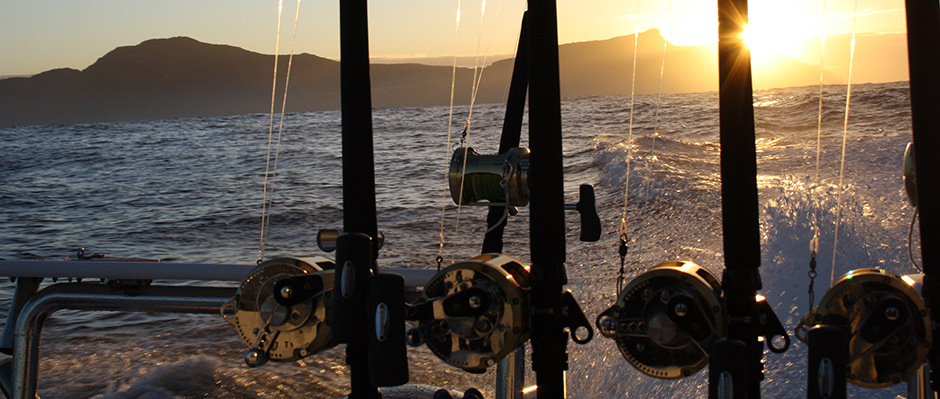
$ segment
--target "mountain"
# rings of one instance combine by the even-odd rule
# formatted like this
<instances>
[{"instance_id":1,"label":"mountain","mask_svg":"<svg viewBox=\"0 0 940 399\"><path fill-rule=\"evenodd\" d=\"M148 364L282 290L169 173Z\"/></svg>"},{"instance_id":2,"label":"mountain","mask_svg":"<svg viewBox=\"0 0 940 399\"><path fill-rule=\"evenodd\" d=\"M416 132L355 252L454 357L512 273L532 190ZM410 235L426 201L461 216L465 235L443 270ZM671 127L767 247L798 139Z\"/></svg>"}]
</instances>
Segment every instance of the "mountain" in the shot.
<instances>
[{"instance_id":1,"label":"mountain","mask_svg":"<svg viewBox=\"0 0 940 399\"><path fill-rule=\"evenodd\" d=\"M29 77L14 77L0 80L0 126L83 123L258 113L269 113L271 108L273 56L256 53L232 46L203 43L187 37L149 40L134 46L119 47L100 58L85 70L55 69ZM717 91L717 62L715 46L672 46L655 29L639 34L636 85L638 94L656 94L659 89L662 69L662 90L667 93ZM603 40L566 44L559 47L562 96L566 97L629 94L632 79L634 35ZM376 108L440 106L450 104L452 67L414 64L372 64L371 69L373 104ZM305 53L294 56L291 67L287 112L297 112L340 109L339 62ZM501 103L513 60L504 58L483 69L476 103ZM788 58L781 59L789 65L786 74L777 74L765 84L755 71L755 88L769 85L788 86L818 84L819 69ZM457 68L455 79L454 103L461 105L470 103L473 68ZM289 56L278 57L278 88L275 94L279 111ZM663 47L667 50L663 69Z\"/></svg>"},{"instance_id":2,"label":"mountain","mask_svg":"<svg viewBox=\"0 0 940 399\"><path fill-rule=\"evenodd\" d=\"M873 33L861 32L856 34L856 42L852 74L852 83L877 83L909 80L909 76L906 33ZM849 63L852 33L827 34L823 55L823 63L827 71L831 72L844 84L848 78ZM796 59L805 63L818 65L820 61L820 50L821 44L819 38L799 40L794 47L802 51L791 54Z\"/></svg>"}]
</instances>

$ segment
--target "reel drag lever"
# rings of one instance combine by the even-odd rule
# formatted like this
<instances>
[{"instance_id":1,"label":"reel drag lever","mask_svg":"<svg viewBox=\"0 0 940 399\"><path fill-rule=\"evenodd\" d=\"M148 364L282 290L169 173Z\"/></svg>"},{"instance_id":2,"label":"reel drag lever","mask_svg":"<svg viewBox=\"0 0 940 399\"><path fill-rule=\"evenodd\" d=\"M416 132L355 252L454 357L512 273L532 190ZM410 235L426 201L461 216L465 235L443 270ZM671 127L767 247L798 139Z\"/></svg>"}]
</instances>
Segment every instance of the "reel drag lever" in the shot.
<instances>
[{"instance_id":1,"label":"reel drag lever","mask_svg":"<svg viewBox=\"0 0 940 399\"><path fill-rule=\"evenodd\" d=\"M245 344L249 347L245 355L245 363L251 367L261 366L269 360L284 362L295 361L335 345L331 340L332 294L335 264L329 259L317 257L303 258L284 257L268 260L251 271L239 288L235 296L222 307L221 312L223 318L234 326Z\"/></svg>"},{"instance_id":2,"label":"reel drag lever","mask_svg":"<svg viewBox=\"0 0 940 399\"><path fill-rule=\"evenodd\" d=\"M310 299L323 293L324 283L322 276L315 274L310 275L302 275L280 279L274 286L273 296L276 302L283 306L292 306Z\"/></svg>"},{"instance_id":3,"label":"reel drag lever","mask_svg":"<svg viewBox=\"0 0 940 399\"><path fill-rule=\"evenodd\" d=\"M454 264L437 273L426 285L421 299L409 306L407 318L417 323L407 334L407 343L412 346L426 345L436 356L451 365L472 373L481 373L523 344L529 337L529 300L530 280L529 267L508 255L486 254L467 261ZM583 323L574 322L570 325L580 327Z\"/></svg>"},{"instance_id":4,"label":"reel drag lever","mask_svg":"<svg viewBox=\"0 0 940 399\"><path fill-rule=\"evenodd\" d=\"M422 303L407 305L407 319L412 320L433 319L440 319L456 317L475 317L480 316L488 312L495 299L492 294L485 289L476 287L470 287L463 291L448 296L436 298Z\"/></svg>"}]
</instances>

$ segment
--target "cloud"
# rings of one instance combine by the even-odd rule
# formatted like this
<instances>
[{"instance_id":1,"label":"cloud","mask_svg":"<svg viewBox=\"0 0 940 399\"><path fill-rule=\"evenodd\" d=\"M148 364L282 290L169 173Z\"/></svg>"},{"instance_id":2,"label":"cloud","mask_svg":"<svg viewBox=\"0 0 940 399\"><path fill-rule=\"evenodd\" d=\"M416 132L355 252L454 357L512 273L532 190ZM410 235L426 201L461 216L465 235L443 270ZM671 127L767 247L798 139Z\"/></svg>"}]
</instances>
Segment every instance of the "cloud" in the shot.
<instances>
[{"instance_id":1,"label":"cloud","mask_svg":"<svg viewBox=\"0 0 940 399\"><path fill-rule=\"evenodd\" d=\"M637 14L635 15L617 16L613 18L615 19L638 20L657 20L665 18L666 16L662 14Z\"/></svg>"},{"instance_id":2,"label":"cloud","mask_svg":"<svg viewBox=\"0 0 940 399\"><path fill-rule=\"evenodd\" d=\"M854 14L852 13L847 13L827 14L823 17L828 20L840 20L851 19L854 17L866 17L879 16L883 14L896 13L904 13L904 9L872 9L864 9Z\"/></svg>"}]
</instances>

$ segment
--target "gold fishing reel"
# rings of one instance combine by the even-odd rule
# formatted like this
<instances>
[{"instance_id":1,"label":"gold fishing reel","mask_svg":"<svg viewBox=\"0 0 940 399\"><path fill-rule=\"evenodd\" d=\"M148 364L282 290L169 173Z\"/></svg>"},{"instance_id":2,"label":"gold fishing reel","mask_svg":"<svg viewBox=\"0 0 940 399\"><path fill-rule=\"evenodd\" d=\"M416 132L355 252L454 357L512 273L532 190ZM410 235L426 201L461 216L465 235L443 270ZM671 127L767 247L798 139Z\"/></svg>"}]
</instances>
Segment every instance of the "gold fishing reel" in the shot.
<instances>
[{"instance_id":1,"label":"gold fishing reel","mask_svg":"<svg viewBox=\"0 0 940 399\"><path fill-rule=\"evenodd\" d=\"M297 360L333 346L331 341L330 324L332 309L332 294L335 262L322 257L305 257L301 258L285 257L268 260L254 268L240 286L235 296L221 308L222 317L235 326L240 337L250 348L245 356L245 363L252 367L260 366L270 360L288 362Z\"/></svg>"},{"instance_id":2,"label":"gold fishing reel","mask_svg":"<svg viewBox=\"0 0 940 399\"><path fill-rule=\"evenodd\" d=\"M706 366L709 361L707 350L712 342L725 336L728 322L721 297L722 293L720 282L712 273L690 261L664 262L631 281L620 294L615 305L599 315L595 324L603 336L613 339L624 357L633 367L650 376L663 379L677 379L691 375Z\"/></svg>"},{"instance_id":3,"label":"gold fishing reel","mask_svg":"<svg viewBox=\"0 0 940 399\"><path fill-rule=\"evenodd\" d=\"M451 159L448 176L451 195L457 205L502 206L524 206L529 204L527 178L529 149L524 148L513 148L503 154L479 154L472 148L461 148L455 150Z\"/></svg>"},{"instance_id":4,"label":"gold fishing reel","mask_svg":"<svg viewBox=\"0 0 940 399\"><path fill-rule=\"evenodd\" d=\"M915 287L918 281L908 276L900 276L882 269L869 268L850 271L838 279L823 297L818 306L803 318L797 328L796 337L805 343L808 329L817 325L829 325L843 329L848 335L848 360L847 381L860 386L874 388L886 387L908 380L925 361L932 342L932 330L929 314Z\"/></svg>"},{"instance_id":5,"label":"gold fishing reel","mask_svg":"<svg viewBox=\"0 0 940 399\"><path fill-rule=\"evenodd\" d=\"M520 346L528 339L530 306L529 301L530 278L529 267L509 256L494 254L477 256L471 260L454 264L440 271L426 284L422 297L409 307L408 319L416 322L417 326L407 332L407 343L412 346L426 345L437 356L445 362L469 372L481 373Z\"/></svg>"}]
</instances>

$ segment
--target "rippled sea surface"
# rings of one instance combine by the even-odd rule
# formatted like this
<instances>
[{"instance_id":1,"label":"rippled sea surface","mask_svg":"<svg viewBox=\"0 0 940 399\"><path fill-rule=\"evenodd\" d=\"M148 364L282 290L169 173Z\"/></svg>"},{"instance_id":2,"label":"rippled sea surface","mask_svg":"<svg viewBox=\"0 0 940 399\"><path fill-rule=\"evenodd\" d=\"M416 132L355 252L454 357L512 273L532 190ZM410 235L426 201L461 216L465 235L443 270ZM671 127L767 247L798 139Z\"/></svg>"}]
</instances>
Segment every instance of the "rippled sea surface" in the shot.
<instances>
[{"instance_id":1,"label":"rippled sea surface","mask_svg":"<svg viewBox=\"0 0 940 399\"><path fill-rule=\"evenodd\" d=\"M144 257L181 262L253 264L258 256L269 115L234 116L100 124L2 128L4 156L0 164L0 258L8 260L74 257L78 247L108 255ZM907 83L853 86L845 158L845 176L840 203L839 177L846 88L832 85L824 89L819 177L816 181L818 87L779 89L755 92L764 294L790 332L808 308L809 243L813 213L818 214L821 236L816 296L821 298L830 277L860 267L881 267L901 274L915 272L908 255L908 233L913 210L905 198L901 175L902 155L911 134ZM625 205L631 239L627 279L663 261L689 259L719 275L723 264L720 196L717 92L638 97L630 142L630 97L577 98L563 101L566 201L575 203L579 184L594 184L604 233L599 243L578 243L578 218L569 214L567 253L569 285L590 321L615 301L619 221ZM62 311L54 314L44 328L39 385L42 398L172 398L339 397L348 392L348 371L341 346L296 362L249 369L241 362L245 349L234 329L220 317L126 313ZM375 109L374 126L379 227L387 239L378 259L381 266L432 268L439 253L449 261L476 256L485 228L485 209L462 208L458 217L444 185L448 156L448 108ZM340 112L286 114L277 160L270 225L266 229L265 256L315 254L318 229L342 227ZM599 336L585 346L569 344L568 394L573 398L662 398L707 396L706 370L676 382L651 379L630 367L612 342ZM764 398L804 398L806 347L796 340L788 353L765 355ZM440 362L427 349L409 349L411 380L461 390L474 385L492 394L494 373L467 375ZM481 153L496 152L503 106L475 106L468 141ZM504 252L529 262L528 209L510 219ZM892 398L903 393L903 385L881 390L850 387L851 398ZM14 284L0 283L0 306L8 309ZM460 108L453 120L466 120L468 109ZM451 145L461 129L453 128ZM834 225L841 214L837 239Z\"/></svg>"}]
</instances>

